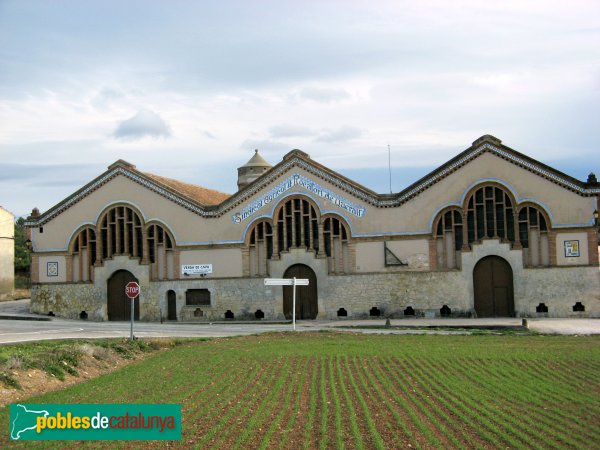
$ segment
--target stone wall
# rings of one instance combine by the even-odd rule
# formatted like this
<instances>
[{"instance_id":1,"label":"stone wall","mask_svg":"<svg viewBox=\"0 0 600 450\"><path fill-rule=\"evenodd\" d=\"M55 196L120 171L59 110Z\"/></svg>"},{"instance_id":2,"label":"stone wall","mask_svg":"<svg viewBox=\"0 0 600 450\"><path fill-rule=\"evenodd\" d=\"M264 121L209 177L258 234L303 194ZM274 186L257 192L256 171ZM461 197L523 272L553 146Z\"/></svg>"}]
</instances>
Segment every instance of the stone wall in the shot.
<instances>
[{"instance_id":1,"label":"stone wall","mask_svg":"<svg viewBox=\"0 0 600 450\"><path fill-rule=\"evenodd\" d=\"M347 318L368 318L370 309L376 306L381 312L381 317L404 318L404 309L409 305L415 310L416 316L439 317L442 305L448 305L454 316L469 316L473 314L472 275L465 271L381 273L323 276L318 272L318 319L338 319L338 309L343 308L348 312ZM159 321L167 318L167 300L170 289L176 293L177 315L179 321L211 321L224 320L226 311L232 311L235 320L254 320L256 310L262 310L265 320L283 320L283 292L281 286L265 286L262 278L236 278L159 281L149 281L139 274L142 293L140 297L140 321ZM537 317L541 315L552 317L600 317L600 273L597 267L582 267L525 269L521 267L515 277L515 309L517 317ZM33 285L31 311L47 315L51 311L57 316L75 319L85 310L89 320L106 320L106 280L101 287L96 287L90 283L63 283L52 285ZM211 294L211 306L185 306L187 289L208 289ZM585 305L585 312L574 313L572 308L576 301ZM536 314L538 303L544 303L548 308L548 314ZM315 260L314 268L324 264L322 260Z\"/></svg>"},{"instance_id":2,"label":"stone wall","mask_svg":"<svg viewBox=\"0 0 600 450\"><path fill-rule=\"evenodd\" d=\"M100 289L95 288L91 283L61 283L59 284L33 284L31 290L31 298L30 309L32 313L35 313L47 315L51 313L56 316L71 319L79 319L81 311L85 311L89 320L101 321L105 320L106 304L106 300L105 293Z\"/></svg>"},{"instance_id":3,"label":"stone wall","mask_svg":"<svg viewBox=\"0 0 600 450\"><path fill-rule=\"evenodd\" d=\"M455 314L469 314L471 308L466 296L466 286L459 272L446 272L430 273L417 272L413 273L344 275L330 276L319 280L318 296L319 319L336 319L339 308L345 308L349 318L367 318L371 307L377 307L384 316L403 317L403 310L410 305L417 311L417 315L423 315L428 311L434 311L438 316L440 307L447 303ZM168 291L173 290L176 294L178 321L209 321L224 320L226 311L231 311L236 319L254 320L257 309L262 310L265 320L283 320L283 292L280 286L265 287L263 278L233 278L221 279L186 280L151 282L141 286L140 307L140 321L159 321L166 318L168 309L167 303ZM91 283L64 283L52 285L35 285L32 289L31 311L45 315L51 312L57 316L76 320L82 311L86 311L89 320L106 320L106 289L97 288ZM185 306L185 298L187 289L208 289L211 293L211 306Z\"/></svg>"},{"instance_id":4,"label":"stone wall","mask_svg":"<svg viewBox=\"0 0 600 450\"><path fill-rule=\"evenodd\" d=\"M600 317L600 271L598 267L559 267L555 268L524 269L520 285L515 284L515 309L518 317L537 317L541 316L554 317ZM536 307L543 302L548 308L548 313L540 314L536 313ZM581 302L585 308L585 312L573 312L573 307L576 302Z\"/></svg>"}]
</instances>

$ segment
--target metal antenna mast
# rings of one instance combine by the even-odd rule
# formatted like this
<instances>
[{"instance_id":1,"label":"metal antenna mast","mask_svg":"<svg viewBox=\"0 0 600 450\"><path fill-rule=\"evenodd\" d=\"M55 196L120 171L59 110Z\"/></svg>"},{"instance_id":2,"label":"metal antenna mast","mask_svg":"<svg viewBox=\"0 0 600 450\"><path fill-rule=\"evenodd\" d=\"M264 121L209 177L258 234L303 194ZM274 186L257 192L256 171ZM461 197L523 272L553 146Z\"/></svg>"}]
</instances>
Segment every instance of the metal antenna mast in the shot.
<instances>
[{"instance_id":1,"label":"metal antenna mast","mask_svg":"<svg viewBox=\"0 0 600 450\"><path fill-rule=\"evenodd\" d=\"M388 145L388 159L389 177L389 182L390 194L392 194L392 183L391 164L391 151L389 143Z\"/></svg>"}]
</instances>

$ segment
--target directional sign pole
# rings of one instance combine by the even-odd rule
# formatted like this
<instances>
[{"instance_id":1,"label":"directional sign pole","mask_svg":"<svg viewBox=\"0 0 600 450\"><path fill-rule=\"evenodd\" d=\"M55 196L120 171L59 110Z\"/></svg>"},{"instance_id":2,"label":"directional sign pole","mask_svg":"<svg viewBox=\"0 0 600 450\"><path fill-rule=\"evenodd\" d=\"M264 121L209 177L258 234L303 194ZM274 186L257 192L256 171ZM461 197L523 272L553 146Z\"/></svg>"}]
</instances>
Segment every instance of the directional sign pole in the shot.
<instances>
[{"instance_id":1,"label":"directional sign pole","mask_svg":"<svg viewBox=\"0 0 600 450\"><path fill-rule=\"evenodd\" d=\"M293 277L293 324L293 330L296 331L296 277Z\"/></svg>"},{"instance_id":2,"label":"directional sign pole","mask_svg":"<svg viewBox=\"0 0 600 450\"><path fill-rule=\"evenodd\" d=\"M306 286L310 284L308 279L298 279L297 280L295 276L293 279L284 279L270 278L264 279L265 286L272 286L276 285L285 286L293 286L293 309L292 313L293 327L294 332L296 329L296 285Z\"/></svg>"}]
</instances>

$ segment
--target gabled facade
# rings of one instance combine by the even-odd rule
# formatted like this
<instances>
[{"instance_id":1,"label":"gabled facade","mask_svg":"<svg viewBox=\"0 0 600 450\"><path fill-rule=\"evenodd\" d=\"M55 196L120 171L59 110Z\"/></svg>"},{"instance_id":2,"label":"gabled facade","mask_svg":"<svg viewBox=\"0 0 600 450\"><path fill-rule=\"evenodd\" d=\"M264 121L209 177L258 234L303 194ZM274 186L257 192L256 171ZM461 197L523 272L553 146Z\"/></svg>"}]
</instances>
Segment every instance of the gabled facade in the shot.
<instances>
[{"instance_id":1,"label":"gabled facade","mask_svg":"<svg viewBox=\"0 0 600 450\"><path fill-rule=\"evenodd\" d=\"M600 316L600 274L598 270L598 236L592 213L599 209L600 186L593 176L583 183L504 146L499 139L487 135L475 141L471 147L398 194L380 195L317 163L301 150L292 150L273 168L256 152L252 159L238 170L238 192L230 195L142 172L121 159L109 167L106 172L45 213L29 217L34 252L32 260L32 311L73 318L86 317L95 320L124 320L131 317L123 286L134 279L142 286L135 314L142 320L282 319L291 315L291 293L285 288L264 286L263 278L301 277L310 279L309 287L298 288L297 316L306 319L320 318L423 315L428 316Z\"/></svg>"}]
</instances>

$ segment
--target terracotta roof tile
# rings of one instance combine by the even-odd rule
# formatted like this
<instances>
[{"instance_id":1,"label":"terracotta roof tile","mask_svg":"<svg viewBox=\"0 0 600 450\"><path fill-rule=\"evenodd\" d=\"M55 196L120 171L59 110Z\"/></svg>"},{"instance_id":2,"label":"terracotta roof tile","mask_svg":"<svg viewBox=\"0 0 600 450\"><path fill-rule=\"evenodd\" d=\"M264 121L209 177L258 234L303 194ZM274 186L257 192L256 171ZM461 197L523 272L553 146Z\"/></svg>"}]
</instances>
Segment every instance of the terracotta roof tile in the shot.
<instances>
[{"instance_id":1,"label":"terracotta roof tile","mask_svg":"<svg viewBox=\"0 0 600 450\"><path fill-rule=\"evenodd\" d=\"M211 205L218 205L230 197L230 195L222 192L195 185L145 172L143 174L164 185L170 189L184 196L189 198L202 205L208 206Z\"/></svg>"}]
</instances>

